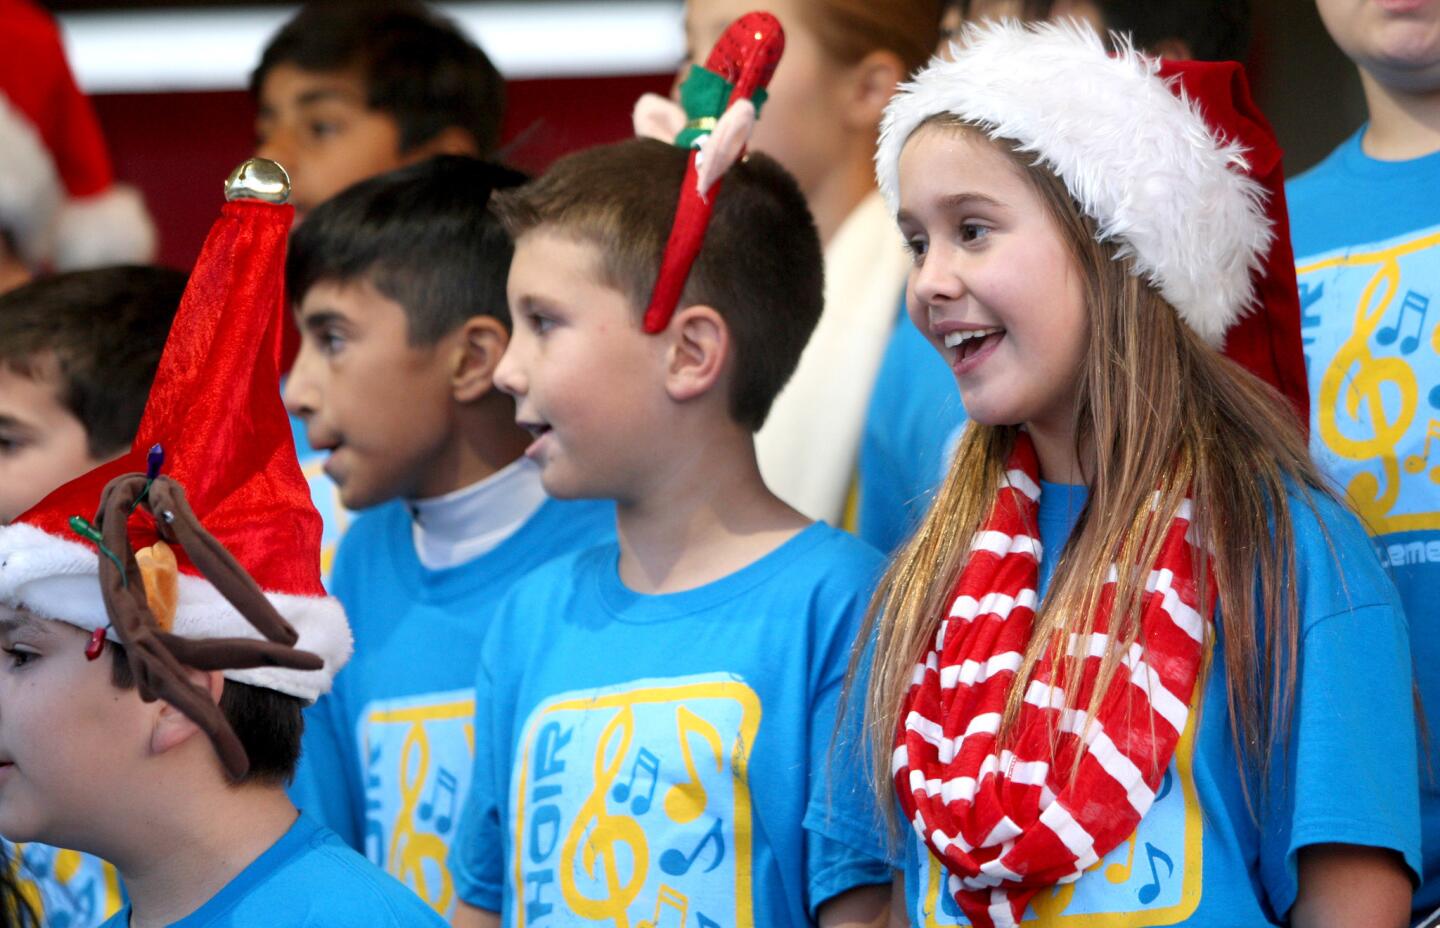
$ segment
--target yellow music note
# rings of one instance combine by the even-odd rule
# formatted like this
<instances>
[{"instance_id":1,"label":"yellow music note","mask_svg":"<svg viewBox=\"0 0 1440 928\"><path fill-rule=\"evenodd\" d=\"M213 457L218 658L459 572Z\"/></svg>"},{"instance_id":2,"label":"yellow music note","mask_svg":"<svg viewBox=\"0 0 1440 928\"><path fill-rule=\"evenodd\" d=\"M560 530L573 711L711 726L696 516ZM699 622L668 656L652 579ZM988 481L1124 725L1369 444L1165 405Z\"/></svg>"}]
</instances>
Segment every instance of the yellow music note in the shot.
<instances>
[{"instance_id":1,"label":"yellow music note","mask_svg":"<svg viewBox=\"0 0 1440 928\"><path fill-rule=\"evenodd\" d=\"M1421 454L1407 456L1405 460L1405 469L1408 473L1417 474L1423 471L1429 459L1432 444L1436 438L1440 438L1440 419L1431 419L1428 424L1426 436ZM1440 466L1431 472L1431 479L1435 482L1440 483Z\"/></svg>"},{"instance_id":2,"label":"yellow music note","mask_svg":"<svg viewBox=\"0 0 1440 928\"><path fill-rule=\"evenodd\" d=\"M682 705L677 710L676 715L679 741L685 766L688 774L688 780L684 783L674 785L667 791L664 802L665 812L675 823L684 824L694 820L702 814L708 805L708 795L698 772L690 746L688 735L693 734L699 735L710 747L713 753L716 772L721 773L724 767L724 751L721 736L714 726Z\"/></svg>"},{"instance_id":3,"label":"yellow music note","mask_svg":"<svg viewBox=\"0 0 1440 928\"><path fill-rule=\"evenodd\" d=\"M1105 870L1107 881L1113 884L1122 884L1129 880L1132 872L1136 849L1138 831L1131 834L1128 840L1128 855L1126 863L1122 865L1117 863L1108 865Z\"/></svg>"},{"instance_id":4,"label":"yellow music note","mask_svg":"<svg viewBox=\"0 0 1440 928\"><path fill-rule=\"evenodd\" d=\"M667 905L679 913L677 925L681 928L685 927L688 917L688 898L670 886L662 884L659 889L653 920L639 922L636 928L659 928L663 909Z\"/></svg>"},{"instance_id":5,"label":"yellow music note","mask_svg":"<svg viewBox=\"0 0 1440 928\"><path fill-rule=\"evenodd\" d=\"M633 710L628 705L618 712L601 733L594 760L594 786L579 812L563 843L560 873L561 890L568 906L579 917L593 921L610 921L618 928L630 928L628 909L645 884L650 854L644 831L632 818L608 814L607 799L615 781L619 778L633 733ZM585 873L592 880L597 877L597 863L602 867L606 893L603 898L593 898L584 894L576 884L575 872L577 852ZM616 852L617 845L626 846L630 862L629 880L622 880Z\"/></svg>"}]
</instances>

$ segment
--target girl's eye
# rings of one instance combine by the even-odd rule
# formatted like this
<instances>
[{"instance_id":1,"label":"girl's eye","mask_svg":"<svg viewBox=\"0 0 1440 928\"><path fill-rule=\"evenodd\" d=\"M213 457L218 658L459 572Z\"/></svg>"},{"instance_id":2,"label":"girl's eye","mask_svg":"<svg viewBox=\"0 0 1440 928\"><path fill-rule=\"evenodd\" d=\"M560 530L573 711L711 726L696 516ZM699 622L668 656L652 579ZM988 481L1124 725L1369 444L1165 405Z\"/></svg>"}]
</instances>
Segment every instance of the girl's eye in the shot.
<instances>
[{"instance_id":1,"label":"girl's eye","mask_svg":"<svg viewBox=\"0 0 1440 928\"><path fill-rule=\"evenodd\" d=\"M927 248L927 242L921 238L909 238L903 241L903 246L910 256L913 262L918 263L924 258Z\"/></svg>"},{"instance_id":2,"label":"girl's eye","mask_svg":"<svg viewBox=\"0 0 1440 928\"><path fill-rule=\"evenodd\" d=\"M988 235L991 230L986 226L975 223L962 223L959 229L960 237L963 242L971 243L982 239Z\"/></svg>"},{"instance_id":3,"label":"girl's eye","mask_svg":"<svg viewBox=\"0 0 1440 928\"><path fill-rule=\"evenodd\" d=\"M18 453L24 446L24 442L17 438L0 434L0 457L7 457Z\"/></svg>"},{"instance_id":4,"label":"girl's eye","mask_svg":"<svg viewBox=\"0 0 1440 928\"><path fill-rule=\"evenodd\" d=\"M528 317L531 329L537 334L544 334L553 328L555 324L553 320L546 316L536 314L532 314Z\"/></svg>"}]
</instances>

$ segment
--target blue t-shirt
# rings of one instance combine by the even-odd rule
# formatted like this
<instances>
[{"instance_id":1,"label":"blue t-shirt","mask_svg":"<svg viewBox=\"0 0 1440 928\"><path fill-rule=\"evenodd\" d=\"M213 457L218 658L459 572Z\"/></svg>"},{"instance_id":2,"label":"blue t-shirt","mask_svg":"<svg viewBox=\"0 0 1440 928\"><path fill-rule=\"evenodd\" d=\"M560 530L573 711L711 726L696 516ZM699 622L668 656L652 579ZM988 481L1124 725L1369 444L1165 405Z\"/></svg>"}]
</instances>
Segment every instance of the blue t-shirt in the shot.
<instances>
[{"instance_id":1,"label":"blue t-shirt","mask_svg":"<svg viewBox=\"0 0 1440 928\"><path fill-rule=\"evenodd\" d=\"M336 678L334 689L307 710L302 759L290 794L295 802L446 916L454 910L455 894L444 860L469 783L474 747L474 683L481 642L498 604L520 576L554 557L614 537L614 506L610 502L545 502L514 534L488 553L450 569L426 570L417 557L408 507L396 500L361 514L343 540L332 579L333 592L345 607L354 632L355 656Z\"/></svg>"},{"instance_id":2,"label":"blue t-shirt","mask_svg":"<svg viewBox=\"0 0 1440 928\"><path fill-rule=\"evenodd\" d=\"M1295 698L1295 715L1284 763L1275 762L1267 791L1247 773L1258 822L1248 812L1230 732L1223 673L1223 641L1217 639L1198 712L1193 713L1153 804L1134 835L1075 882L1038 895L1024 921L1056 928L1064 926L1236 925L1283 924L1297 893L1297 852L1305 846L1331 841L1399 850L1413 871L1419 868L1418 792L1407 628L1393 587L1377 562L1356 519L1332 501L1316 499L1319 521L1299 497L1290 500L1295 538L1301 626L1301 663ZM907 828L904 866L911 919L918 928L968 924L945 887L944 870ZM1042 596L1085 500L1085 488L1043 483L1038 522L1043 553L1038 591Z\"/></svg>"},{"instance_id":3,"label":"blue t-shirt","mask_svg":"<svg viewBox=\"0 0 1440 928\"><path fill-rule=\"evenodd\" d=\"M803 829L802 812L821 781L852 641L882 563L873 550L841 531L816 523L758 561L718 581L693 590L665 595L636 595L618 579L618 549L613 543L555 561L518 583L486 636L476 696L477 767L450 863L462 898L481 909L503 912L506 926L549 926L599 923L738 927L809 925L819 904L857 886L890 882L887 862ZM870 812L843 806L835 814L851 818Z\"/></svg>"},{"instance_id":4,"label":"blue t-shirt","mask_svg":"<svg viewBox=\"0 0 1440 928\"><path fill-rule=\"evenodd\" d=\"M123 905L124 897L118 874L111 864L88 854L35 843L14 845L0 839L5 851L3 859L18 862L17 875L21 894L31 900L45 928L96 928Z\"/></svg>"},{"instance_id":5,"label":"blue t-shirt","mask_svg":"<svg viewBox=\"0 0 1440 928\"><path fill-rule=\"evenodd\" d=\"M1302 327L1312 405L1311 446L1316 460L1337 483L1373 534L1375 547L1399 589L1411 629L1417 681L1431 729L1428 764L1422 764L1422 815L1426 844L1423 882L1415 897L1417 913L1440 907L1440 737L1435 736L1440 718L1440 454L1440 304L1440 243L1440 152L1409 161L1385 162L1366 157L1361 147L1363 128L1318 166L1289 183L1287 193L1302 304Z\"/></svg>"},{"instance_id":6,"label":"blue t-shirt","mask_svg":"<svg viewBox=\"0 0 1440 928\"><path fill-rule=\"evenodd\" d=\"M954 376L942 357L908 318L902 294L900 312L879 370L867 413L860 450L858 532L861 538L883 552L892 552L904 542L922 519L949 465L966 418Z\"/></svg>"},{"instance_id":7,"label":"blue t-shirt","mask_svg":"<svg viewBox=\"0 0 1440 928\"><path fill-rule=\"evenodd\" d=\"M176 928L340 928L431 928L445 923L409 891L345 845L334 833L302 813L290 830L200 908L170 926ZM127 904L102 928L129 928L131 912Z\"/></svg>"}]
</instances>

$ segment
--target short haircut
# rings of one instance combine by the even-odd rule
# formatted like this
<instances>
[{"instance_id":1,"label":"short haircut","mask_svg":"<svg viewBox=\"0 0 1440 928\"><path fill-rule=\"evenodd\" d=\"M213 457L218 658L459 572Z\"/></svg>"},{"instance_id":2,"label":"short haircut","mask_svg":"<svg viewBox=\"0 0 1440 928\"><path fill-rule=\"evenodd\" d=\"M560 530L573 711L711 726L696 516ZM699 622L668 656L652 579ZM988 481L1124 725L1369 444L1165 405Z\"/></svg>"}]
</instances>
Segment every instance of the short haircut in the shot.
<instances>
[{"instance_id":1,"label":"short haircut","mask_svg":"<svg viewBox=\"0 0 1440 928\"><path fill-rule=\"evenodd\" d=\"M733 420L754 431L761 427L775 398L793 372L823 309L823 258L817 232L805 200L792 176L771 158L754 152L727 172L714 200L714 212L679 305L707 304L718 310L729 326L734 349L730 410ZM688 158L686 151L653 139L635 139L584 151L559 160L537 182L496 197L495 210L516 240L538 227L556 231L595 245L601 253L600 279L628 296L638 322L650 300L674 218Z\"/></svg>"},{"instance_id":2,"label":"short haircut","mask_svg":"<svg viewBox=\"0 0 1440 928\"><path fill-rule=\"evenodd\" d=\"M327 0L307 4L271 39L251 77L250 92L258 98L265 77L279 64L289 64L308 72L358 70L367 91L367 106L392 116L399 127L401 151L411 150L453 126L470 133L483 157L498 149L504 106L504 80L484 52L449 20L419 3L401 0Z\"/></svg>"},{"instance_id":3,"label":"short haircut","mask_svg":"<svg viewBox=\"0 0 1440 928\"><path fill-rule=\"evenodd\" d=\"M47 356L54 357L60 375L59 399L85 428L89 453L95 458L108 457L127 449L137 431L165 342L185 287L186 275L175 270L144 266L118 266L43 277L0 296L0 364L26 377L39 377Z\"/></svg>"},{"instance_id":4,"label":"short haircut","mask_svg":"<svg viewBox=\"0 0 1440 928\"><path fill-rule=\"evenodd\" d=\"M303 731L303 703L300 698L269 689L226 680L218 706L237 737L249 760L249 770L237 783L286 786L293 778L300 755ZM133 689L136 683L124 646L110 641L107 646L111 656L111 683L121 690Z\"/></svg>"},{"instance_id":5,"label":"short haircut","mask_svg":"<svg viewBox=\"0 0 1440 928\"><path fill-rule=\"evenodd\" d=\"M369 282L382 294L402 306L407 316L409 343L416 345L432 344L474 316L492 316L509 328L506 281L514 244L488 206L493 191L522 184L525 176L507 168L463 156L445 155L361 181L314 209L291 237L286 265L286 283L288 296L297 306L314 284Z\"/></svg>"},{"instance_id":6,"label":"short haircut","mask_svg":"<svg viewBox=\"0 0 1440 928\"><path fill-rule=\"evenodd\" d=\"M1137 47L1150 50L1165 40L1179 40L1185 43L1195 59L1205 61L1244 61L1248 53L1251 35L1251 0L1096 0L1109 29L1131 34Z\"/></svg>"}]
</instances>

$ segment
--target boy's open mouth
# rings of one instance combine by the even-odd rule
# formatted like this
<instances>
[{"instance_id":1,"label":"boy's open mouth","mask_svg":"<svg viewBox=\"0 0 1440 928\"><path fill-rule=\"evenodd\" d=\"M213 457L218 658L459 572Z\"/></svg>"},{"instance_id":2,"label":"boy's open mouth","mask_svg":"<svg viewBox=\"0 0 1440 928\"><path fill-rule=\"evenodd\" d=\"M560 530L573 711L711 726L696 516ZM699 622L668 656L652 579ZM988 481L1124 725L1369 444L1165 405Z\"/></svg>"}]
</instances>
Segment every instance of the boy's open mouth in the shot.
<instances>
[{"instance_id":1,"label":"boy's open mouth","mask_svg":"<svg viewBox=\"0 0 1440 928\"><path fill-rule=\"evenodd\" d=\"M945 335L943 341L944 346L955 351L955 363L962 363L976 356L999 341L1005 335L1005 329L998 327L949 332Z\"/></svg>"},{"instance_id":2,"label":"boy's open mouth","mask_svg":"<svg viewBox=\"0 0 1440 928\"><path fill-rule=\"evenodd\" d=\"M549 432L551 428L548 424L541 422L533 422L521 421L516 423L523 429L530 433L533 438L538 438Z\"/></svg>"}]
</instances>

